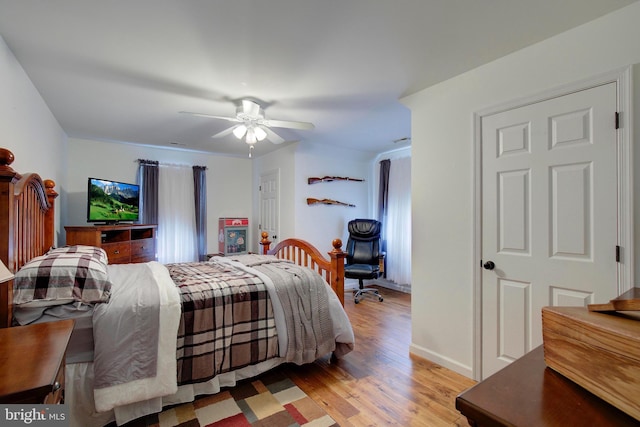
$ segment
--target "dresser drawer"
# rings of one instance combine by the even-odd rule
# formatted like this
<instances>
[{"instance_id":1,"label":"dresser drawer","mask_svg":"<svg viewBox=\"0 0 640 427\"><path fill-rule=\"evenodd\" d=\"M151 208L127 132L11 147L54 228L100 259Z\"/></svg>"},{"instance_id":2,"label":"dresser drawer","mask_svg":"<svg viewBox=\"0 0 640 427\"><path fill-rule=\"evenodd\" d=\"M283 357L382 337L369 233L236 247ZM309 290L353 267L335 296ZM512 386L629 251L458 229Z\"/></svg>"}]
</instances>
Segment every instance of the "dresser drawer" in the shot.
<instances>
[{"instance_id":1,"label":"dresser drawer","mask_svg":"<svg viewBox=\"0 0 640 427\"><path fill-rule=\"evenodd\" d=\"M138 262L146 262L150 261L155 260L155 239L151 238L147 239L140 239L131 241L131 262L135 263Z\"/></svg>"},{"instance_id":2,"label":"dresser drawer","mask_svg":"<svg viewBox=\"0 0 640 427\"><path fill-rule=\"evenodd\" d=\"M131 246L130 242L120 242L116 243L106 243L102 244L102 248L106 251L108 258L109 264L129 263L130 259L131 251Z\"/></svg>"},{"instance_id":3,"label":"dresser drawer","mask_svg":"<svg viewBox=\"0 0 640 427\"><path fill-rule=\"evenodd\" d=\"M64 360L60 367L56 376L51 392L45 396L43 404L58 404L63 403L64 394L65 376L65 365Z\"/></svg>"}]
</instances>

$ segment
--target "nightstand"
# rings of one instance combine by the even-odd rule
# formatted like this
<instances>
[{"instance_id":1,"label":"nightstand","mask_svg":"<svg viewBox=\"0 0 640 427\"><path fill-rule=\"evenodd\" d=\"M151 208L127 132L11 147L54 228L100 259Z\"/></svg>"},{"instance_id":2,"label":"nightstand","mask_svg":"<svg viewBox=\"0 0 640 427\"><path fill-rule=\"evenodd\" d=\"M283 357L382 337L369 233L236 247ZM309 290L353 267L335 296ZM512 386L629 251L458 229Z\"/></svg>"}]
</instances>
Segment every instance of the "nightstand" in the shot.
<instances>
[{"instance_id":1,"label":"nightstand","mask_svg":"<svg viewBox=\"0 0 640 427\"><path fill-rule=\"evenodd\" d=\"M63 321L50 322L0 329L0 388L0 403L7 404L29 403L36 404L52 404L61 403L63 399L65 354L74 324L74 320L61 320Z\"/></svg>"},{"instance_id":2,"label":"nightstand","mask_svg":"<svg viewBox=\"0 0 640 427\"><path fill-rule=\"evenodd\" d=\"M586 426L611 427L638 426L638 421L547 366L544 359L544 351L541 345L506 367L457 396L455 403L456 409L466 416L470 426L481 427L528 426L545 427Z\"/></svg>"}]
</instances>

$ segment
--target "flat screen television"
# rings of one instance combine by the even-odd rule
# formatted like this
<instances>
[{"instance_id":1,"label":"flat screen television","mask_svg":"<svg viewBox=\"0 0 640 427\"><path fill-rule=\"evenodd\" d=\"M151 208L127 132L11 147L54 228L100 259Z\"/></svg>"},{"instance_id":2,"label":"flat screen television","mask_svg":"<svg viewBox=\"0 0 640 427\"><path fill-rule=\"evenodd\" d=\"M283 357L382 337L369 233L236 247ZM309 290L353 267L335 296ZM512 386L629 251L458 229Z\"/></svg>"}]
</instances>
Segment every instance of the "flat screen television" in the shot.
<instances>
[{"instance_id":1,"label":"flat screen television","mask_svg":"<svg viewBox=\"0 0 640 427\"><path fill-rule=\"evenodd\" d=\"M87 222L94 222L115 223L124 222L136 222L139 218L139 185L109 180L93 178L88 178Z\"/></svg>"}]
</instances>

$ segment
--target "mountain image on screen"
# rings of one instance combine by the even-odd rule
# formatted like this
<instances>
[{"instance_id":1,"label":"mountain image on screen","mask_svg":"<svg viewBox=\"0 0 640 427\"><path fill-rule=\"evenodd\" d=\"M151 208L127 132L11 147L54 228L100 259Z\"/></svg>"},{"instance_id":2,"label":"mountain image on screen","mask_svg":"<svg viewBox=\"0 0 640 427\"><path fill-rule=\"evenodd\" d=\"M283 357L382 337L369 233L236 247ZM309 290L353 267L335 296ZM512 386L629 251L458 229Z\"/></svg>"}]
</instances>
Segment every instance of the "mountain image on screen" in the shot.
<instances>
[{"instance_id":1,"label":"mountain image on screen","mask_svg":"<svg viewBox=\"0 0 640 427\"><path fill-rule=\"evenodd\" d=\"M134 221L138 220L139 210L139 187L136 185L103 180L91 179L89 189L89 210L88 221L105 221L109 222L128 221Z\"/></svg>"}]
</instances>

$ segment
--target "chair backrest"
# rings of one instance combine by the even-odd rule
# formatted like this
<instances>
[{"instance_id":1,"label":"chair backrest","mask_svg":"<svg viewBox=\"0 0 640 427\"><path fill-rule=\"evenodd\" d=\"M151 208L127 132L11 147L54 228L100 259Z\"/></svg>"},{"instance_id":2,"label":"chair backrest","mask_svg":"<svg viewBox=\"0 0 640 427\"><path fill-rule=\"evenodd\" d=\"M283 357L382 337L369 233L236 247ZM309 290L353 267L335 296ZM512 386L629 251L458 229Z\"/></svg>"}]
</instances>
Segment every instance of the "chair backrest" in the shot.
<instances>
[{"instance_id":1,"label":"chair backrest","mask_svg":"<svg viewBox=\"0 0 640 427\"><path fill-rule=\"evenodd\" d=\"M380 247L380 240L381 224L379 221L371 219L355 219L348 222L348 229L349 235L346 247L346 251L347 255L346 259L348 264L365 264L376 265L379 263Z\"/></svg>"}]
</instances>

